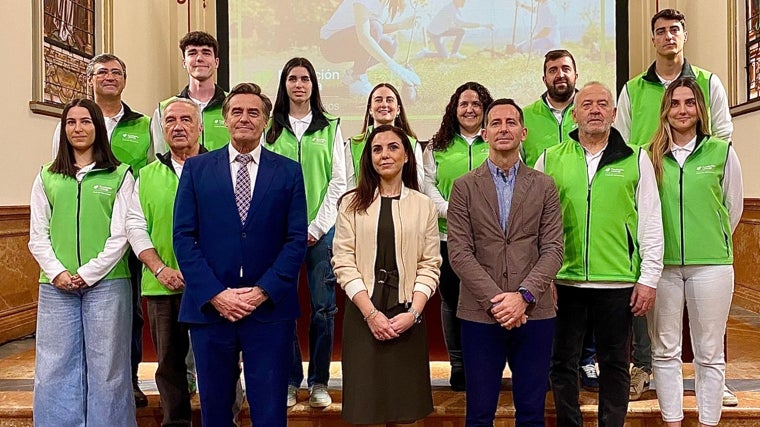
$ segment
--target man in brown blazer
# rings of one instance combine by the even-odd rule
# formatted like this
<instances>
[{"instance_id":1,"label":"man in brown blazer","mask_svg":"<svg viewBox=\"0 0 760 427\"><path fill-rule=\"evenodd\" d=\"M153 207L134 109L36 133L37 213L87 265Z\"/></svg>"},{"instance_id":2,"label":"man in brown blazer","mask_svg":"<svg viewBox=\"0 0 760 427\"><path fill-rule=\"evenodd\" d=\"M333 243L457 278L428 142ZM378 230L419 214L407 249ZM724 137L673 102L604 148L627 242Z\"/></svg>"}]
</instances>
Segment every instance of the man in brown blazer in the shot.
<instances>
[{"instance_id":1,"label":"man in brown blazer","mask_svg":"<svg viewBox=\"0 0 760 427\"><path fill-rule=\"evenodd\" d=\"M450 263L462 282L457 312L462 324L463 357L467 382L466 426L493 426L504 366L508 362L512 374L513 394L516 411L516 425L543 425L552 343L555 327L555 311L552 287L552 280L562 265L563 253L562 219L558 194L552 178L526 166L519 158L518 149L527 134L521 108L512 99L498 99L488 106L482 138L489 143L489 157L483 165L455 181L451 194L448 213Z\"/></svg>"}]
</instances>

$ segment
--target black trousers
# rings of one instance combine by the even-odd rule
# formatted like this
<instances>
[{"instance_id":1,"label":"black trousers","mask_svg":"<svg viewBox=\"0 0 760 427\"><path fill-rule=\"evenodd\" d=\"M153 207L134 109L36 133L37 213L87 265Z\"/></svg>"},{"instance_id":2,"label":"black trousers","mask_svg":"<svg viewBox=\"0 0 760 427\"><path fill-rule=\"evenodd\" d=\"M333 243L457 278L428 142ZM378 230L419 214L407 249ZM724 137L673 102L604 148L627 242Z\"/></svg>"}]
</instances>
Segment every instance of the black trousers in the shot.
<instances>
[{"instance_id":1,"label":"black trousers","mask_svg":"<svg viewBox=\"0 0 760 427\"><path fill-rule=\"evenodd\" d=\"M137 257L131 249L128 250L128 266L130 273L130 280L132 291L132 304L131 359L132 379L136 382L138 375L138 370L139 364L142 360L143 344L143 339L142 335L144 323L141 301L141 281L143 264Z\"/></svg>"},{"instance_id":2,"label":"black trousers","mask_svg":"<svg viewBox=\"0 0 760 427\"><path fill-rule=\"evenodd\" d=\"M588 324L592 323L597 349L597 360L599 364L599 397L598 420L600 427L622 427L627 413L630 383L629 368L630 343L632 331L632 313L629 305L633 288L613 289L583 289L558 284L558 308L550 376L557 414L557 425L561 427L574 426L581 427L583 422L579 404L579 379L578 365Z\"/></svg>"}]
</instances>

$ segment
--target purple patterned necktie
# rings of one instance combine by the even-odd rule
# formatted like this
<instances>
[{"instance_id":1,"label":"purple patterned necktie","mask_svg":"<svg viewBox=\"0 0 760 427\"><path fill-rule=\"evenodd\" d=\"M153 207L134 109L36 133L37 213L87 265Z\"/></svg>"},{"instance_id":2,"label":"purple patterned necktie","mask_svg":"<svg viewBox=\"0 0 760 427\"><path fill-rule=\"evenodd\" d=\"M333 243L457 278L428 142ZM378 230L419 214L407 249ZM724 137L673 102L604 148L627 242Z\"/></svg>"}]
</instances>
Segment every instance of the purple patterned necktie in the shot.
<instances>
[{"instance_id":1,"label":"purple patterned necktie","mask_svg":"<svg viewBox=\"0 0 760 427\"><path fill-rule=\"evenodd\" d=\"M248 171L247 164L253 160L252 154L238 154L235 159L236 162L240 163L240 167L237 172L235 191L235 198L241 223L245 223L252 195L251 192L251 187L250 176Z\"/></svg>"}]
</instances>

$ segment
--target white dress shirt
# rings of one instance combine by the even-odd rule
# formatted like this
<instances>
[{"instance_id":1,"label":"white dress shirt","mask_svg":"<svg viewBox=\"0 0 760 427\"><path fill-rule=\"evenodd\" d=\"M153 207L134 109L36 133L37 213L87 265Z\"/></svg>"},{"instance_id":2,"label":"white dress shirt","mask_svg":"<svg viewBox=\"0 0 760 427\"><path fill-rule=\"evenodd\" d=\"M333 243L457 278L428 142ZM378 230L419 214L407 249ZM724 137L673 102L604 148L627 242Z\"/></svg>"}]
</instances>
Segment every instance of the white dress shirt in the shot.
<instances>
[{"instance_id":1,"label":"white dress shirt","mask_svg":"<svg viewBox=\"0 0 760 427\"><path fill-rule=\"evenodd\" d=\"M128 247L127 235L125 222L134 184L134 180L131 174L127 173L117 193L111 216L110 235L107 239L103 249L96 258L91 259L71 274L79 274L88 286L94 285L109 273L124 255ZM50 238L50 221L52 214L50 203L45 192L40 172L36 177L33 184L30 203L30 234L29 249L45 274L51 281L66 269L60 261L55 256ZM75 176L80 183L87 173L92 170L95 164L93 163L80 169Z\"/></svg>"},{"instance_id":2,"label":"white dress shirt","mask_svg":"<svg viewBox=\"0 0 760 427\"><path fill-rule=\"evenodd\" d=\"M645 151L641 150L639 156L640 179L636 189L635 200L638 215L637 238L641 258L640 275L637 282L652 288L656 288L660 278L663 266L664 240L660 198L653 166ZM620 282L585 282L557 281L558 284L588 288L602 288L607 289L632 287L634 283ZM607 146L594 155L584 148L587 164L588 182L590 186L596 172L603 153ZM542 172L545 171L544 154L541 154L534 168Z\"/></svg>"},{"instance_id":3,"label":"white dress shirt","mask_svg":"<svg viewBox=\"0 0 760 427\"><path fill-rule=\"evenodd\" d=\"M250 177L250 189L251 197L253 194L261 156L261 145L259 142L254 150L248 153L252 155L252 161L248 162L246 166ZM240 154L234 147L231 142L228 147L231 177L233 189L233 193L236 188L237 182L237 174L241 166L241 164L234 159Z\"/></svg>"}]
</instances>

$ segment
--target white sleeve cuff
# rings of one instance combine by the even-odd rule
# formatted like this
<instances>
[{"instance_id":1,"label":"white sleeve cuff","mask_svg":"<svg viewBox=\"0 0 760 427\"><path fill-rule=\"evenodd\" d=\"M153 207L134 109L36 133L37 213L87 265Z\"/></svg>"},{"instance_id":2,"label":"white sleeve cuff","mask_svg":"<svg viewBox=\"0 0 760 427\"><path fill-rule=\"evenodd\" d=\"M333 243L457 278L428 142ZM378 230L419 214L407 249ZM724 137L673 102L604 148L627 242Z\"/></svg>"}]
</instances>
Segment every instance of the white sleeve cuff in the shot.
<instances>
[{"instance_id":1,"label":"white sleeve cuff","mask_svg":"<svg viewBox=\"0 0 760 427\"><path fill-rule=\"evenodd\" d=\"M367 291L367 288L361 278L356 278L345 285L344 290L349 298L349 299L353 300L355 295L362 291Z\"/></svg>"},{"instance_id":2,"label":"white sleeve cuff","mask_svg":"<svg viewBox=\"0 0 760 427\"><path fill-rule=\"evenodd\" d=\"M428 300L432 295L434 291L428 286L424 284L420 283L415 283L415 285L413 289L413 292L420 292L427 296Z\"/></svg>"}]
</instances>

